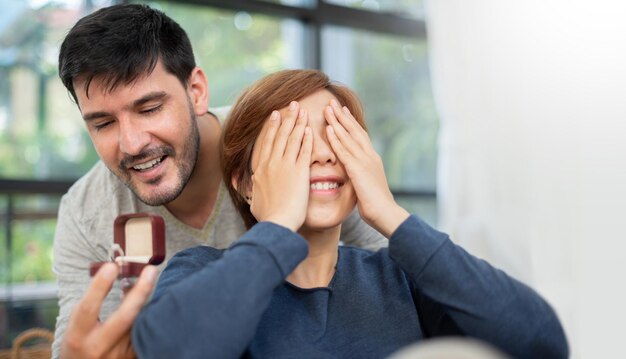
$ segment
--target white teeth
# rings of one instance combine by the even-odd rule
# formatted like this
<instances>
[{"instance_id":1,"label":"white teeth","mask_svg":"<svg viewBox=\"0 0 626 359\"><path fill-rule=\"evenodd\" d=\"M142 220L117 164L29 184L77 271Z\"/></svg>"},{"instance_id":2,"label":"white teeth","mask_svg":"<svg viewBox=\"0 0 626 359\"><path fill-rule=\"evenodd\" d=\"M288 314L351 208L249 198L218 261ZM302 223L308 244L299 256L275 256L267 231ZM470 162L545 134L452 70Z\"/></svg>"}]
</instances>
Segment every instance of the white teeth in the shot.
<instances>
[{"instance_id":1,"label":"white teeth","mask_svg":"<svg viewBox=\"0 0 626 359\"><path fill-rule=\"evenodd\" d=\"M161 162L161 158L158 158L151 161L140 164L134 166L132 167L136 170L144 170L153 167L159 163Z\"/></svg>"},{"instance_id":2,"label":"white teeth","mask_svg":"<svg viewBox=\"0 0 626 359\"><path fill-rule=\"evenodd\" d=\"M326 190L335 189L339 187L339 184L335 182L315 182L317 183L313 183L310 185L310 189L315 190Z\"/></svg>"}]
</instances>

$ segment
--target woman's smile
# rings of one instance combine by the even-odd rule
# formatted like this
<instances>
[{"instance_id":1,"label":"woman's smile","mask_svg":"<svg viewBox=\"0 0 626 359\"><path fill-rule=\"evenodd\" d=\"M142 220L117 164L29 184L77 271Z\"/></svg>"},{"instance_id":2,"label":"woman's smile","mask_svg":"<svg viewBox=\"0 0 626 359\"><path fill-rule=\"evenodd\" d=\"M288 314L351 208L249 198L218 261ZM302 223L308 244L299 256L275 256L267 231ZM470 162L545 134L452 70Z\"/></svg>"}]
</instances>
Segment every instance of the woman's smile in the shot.
<instances>
[{"instance_id":1,"label":"woman's smile","mask_svg":"<svg viewBox=\"0 0 626 359\"><path fill-rule=\"evenodd\" d=\"M345 182L343 178L338 176L315 176L311 177L310 184L310 195L320 195L322 196L335 195L339 194L341 188Z\"/></svg>"}]
</instances>

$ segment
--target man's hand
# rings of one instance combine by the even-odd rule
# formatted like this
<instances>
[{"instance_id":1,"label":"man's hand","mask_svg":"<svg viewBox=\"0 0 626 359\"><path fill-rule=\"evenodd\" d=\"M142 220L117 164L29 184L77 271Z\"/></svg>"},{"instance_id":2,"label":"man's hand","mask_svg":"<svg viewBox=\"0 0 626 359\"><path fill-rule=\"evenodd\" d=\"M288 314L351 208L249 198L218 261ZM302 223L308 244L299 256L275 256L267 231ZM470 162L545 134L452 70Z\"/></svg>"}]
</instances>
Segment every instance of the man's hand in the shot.
<instances>
[{"instance_id":1,"label":"man's hand","mask_svg":"<svg viewBox=\"0 0 626 359\"><path fill-rule=\"evenodd\" d=\"M73 310L61 347L61 358L65 359L82 358L132 358L136 356L131 344L131 330L133 322L152 291L157 275L156 267L148 266L144 268L135 286L127 292L121 305L107 320L101 323L98 318L101 306L107 294L110 290L118 274L117 266L113 263L102 266L95 276L86 294Z\"/></svg>"}]
</instances>

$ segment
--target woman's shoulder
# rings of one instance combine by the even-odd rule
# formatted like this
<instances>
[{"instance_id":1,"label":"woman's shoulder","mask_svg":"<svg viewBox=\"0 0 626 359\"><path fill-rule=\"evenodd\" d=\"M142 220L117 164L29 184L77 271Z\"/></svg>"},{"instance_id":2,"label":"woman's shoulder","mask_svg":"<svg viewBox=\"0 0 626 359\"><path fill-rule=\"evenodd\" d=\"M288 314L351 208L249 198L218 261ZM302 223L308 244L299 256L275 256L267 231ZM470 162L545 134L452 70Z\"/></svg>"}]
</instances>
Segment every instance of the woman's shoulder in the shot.
<instances>
[{"instance_id":1,"label":"woman's shoulder","mask_svg":"<svg viewBox=\"0 0 626 359\"><path fill-rule=\"evenodd\" d=\"M161 274L155 291L152 299L155 300L168 291L170 287L180 282L205 267L209 263L221 258L223 251L212 247L204 246L198 246L182 250L174 255L167 263L166 267Z\"/></svg>"},{"instance_id":2,"label":"woman's shoulder","mask_svg":"<svg viewBox=\"0 0 626 359\"><path fill-rule=\"evenodd\" d=\"M199 261L204 263L207 261L213 261L221 258L225 250L212 247L208 246L197 246L182 250L174 255L170 262L185 261Z\"/></svg>"}]
</instances>

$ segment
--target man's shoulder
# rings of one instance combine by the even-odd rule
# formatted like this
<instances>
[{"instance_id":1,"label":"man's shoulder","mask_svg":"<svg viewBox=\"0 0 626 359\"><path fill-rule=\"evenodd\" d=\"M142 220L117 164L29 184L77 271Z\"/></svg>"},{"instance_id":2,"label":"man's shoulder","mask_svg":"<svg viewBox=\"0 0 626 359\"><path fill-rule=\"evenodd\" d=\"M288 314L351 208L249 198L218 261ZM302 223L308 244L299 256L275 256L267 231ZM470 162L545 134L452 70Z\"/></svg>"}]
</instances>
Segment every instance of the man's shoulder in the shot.
<instances>
[{"instance_id":1,"label":"man's shoulder","mask_svg":"<svg viewBox=\"0 0 626 359\"><path fill-rule=\"evenodd\" d=\"M63 197L63 205L74 212L74 216L79 216L82 220L87 220L110 210L119 208L119 205L113 205L114 202L127 202L132 201L133 193L99 160L89 171L74 183Z\"/></svg>"},{"instance_id":2,"label":"man's shoulder","mask_svg":"<svg viewBox=\"0 0 626 359\"><path fill-rule=\"evenodd\" d=\"M229 113L231 109L231 106L221 106L219 107L212 107L208 109L209 113L216 117L221 124L223 124L228 116Z\"/></svg>"}]
</instances>

